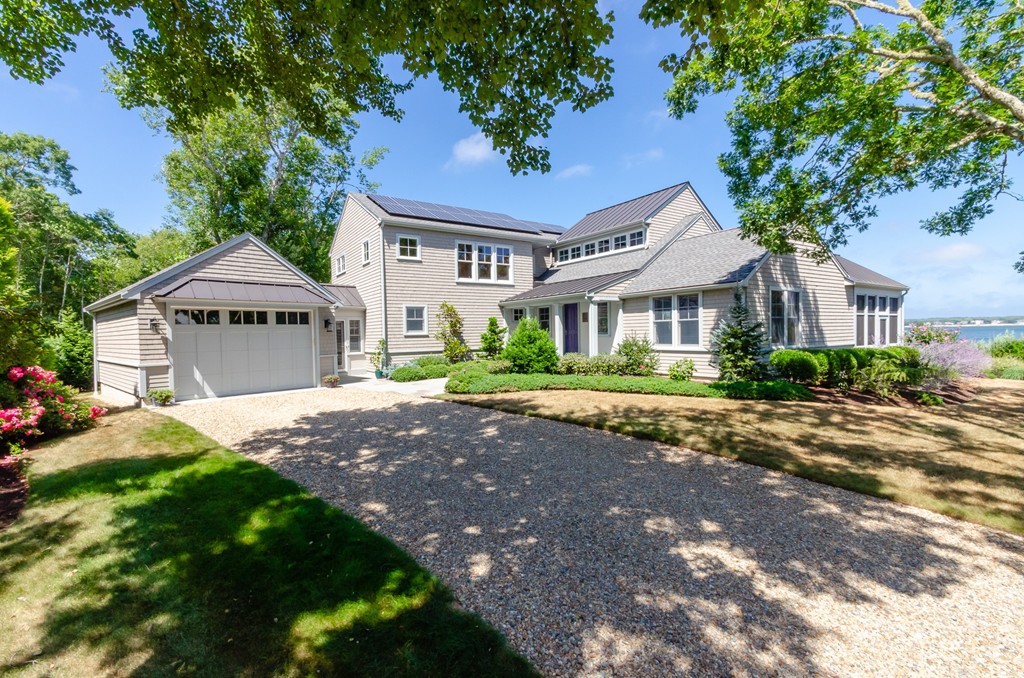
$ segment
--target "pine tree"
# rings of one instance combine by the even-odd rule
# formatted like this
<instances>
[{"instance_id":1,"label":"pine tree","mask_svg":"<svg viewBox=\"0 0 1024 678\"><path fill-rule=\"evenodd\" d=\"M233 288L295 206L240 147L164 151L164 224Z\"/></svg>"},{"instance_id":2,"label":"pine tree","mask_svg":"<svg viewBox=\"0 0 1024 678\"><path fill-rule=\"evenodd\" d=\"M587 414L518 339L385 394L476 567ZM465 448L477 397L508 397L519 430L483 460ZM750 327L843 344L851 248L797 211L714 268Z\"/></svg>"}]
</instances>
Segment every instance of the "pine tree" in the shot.
<instances>
[{"instance_id":1,"label":"pine tree","mask_svg":"<svg viewBox=\"0 0 1024 678\"><path fill-rule=\"evenodd\" d=\"M481 336L481 354L487 358L495 358L499 356L504 348L505 338L507 328L499 326L497 317L489 317L486 331Z\"/></svg>"},{"instance_id":2,"label":"pine tree","mask_svg":"<svg viewBox=\"0 0 1024 678\"><path fill-rule=\"evenodd\" d=\"M753 321L741 291L738 287L734 292L734 302L729 311L729 315L718 324L711 333L712 364L718 367L720 381L756 381L764 378L765 366L762 359L766 342L763 323Z\"/></svg>"}]
</instances>

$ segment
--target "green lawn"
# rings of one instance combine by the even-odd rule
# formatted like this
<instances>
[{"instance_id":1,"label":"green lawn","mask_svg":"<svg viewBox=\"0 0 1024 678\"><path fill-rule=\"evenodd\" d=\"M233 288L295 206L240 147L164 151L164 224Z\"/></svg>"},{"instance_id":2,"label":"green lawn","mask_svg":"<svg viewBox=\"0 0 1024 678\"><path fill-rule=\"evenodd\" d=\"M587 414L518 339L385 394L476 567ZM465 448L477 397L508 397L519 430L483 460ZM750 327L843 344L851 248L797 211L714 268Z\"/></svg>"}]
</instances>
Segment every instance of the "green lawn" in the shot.
<instances>
[{"instance_id":1,"label":"green lawn","mask_svg":"<svg viewBox=\"0 0 1024 678\"><path fill-rule=\"evenodd\" d=\"M305 675L317 673L352 675L535 675L530 666L506 646L501 635L477 617L453 607L450 591L394 544L270 470L221 447L184 425L144 410L112 414L97 429L56 442L31 454L29 503L21 519L0 534L0 615L6 628L0 635L0 674L9 675Z\"/></svg>"}]
</instances>

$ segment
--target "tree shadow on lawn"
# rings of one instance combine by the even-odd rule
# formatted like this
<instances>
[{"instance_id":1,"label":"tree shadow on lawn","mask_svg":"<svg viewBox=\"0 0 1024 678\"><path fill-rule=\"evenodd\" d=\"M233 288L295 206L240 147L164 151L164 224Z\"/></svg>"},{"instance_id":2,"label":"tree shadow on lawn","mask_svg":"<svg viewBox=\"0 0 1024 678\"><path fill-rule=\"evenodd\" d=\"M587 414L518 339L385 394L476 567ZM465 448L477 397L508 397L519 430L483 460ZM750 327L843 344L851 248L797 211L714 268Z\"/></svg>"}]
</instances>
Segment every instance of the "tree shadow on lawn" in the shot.
<instances>
[{"instance_id":1,"label":"tree shadow on lawn","mask_svg":"<svg viewBox=\"0 0 1024 678\"><path fill-rule=\"evenodd\" d=\"M528 663L508 650L499 634L473 615L452 608L450 591L394 544L265 467L215 447L194 454L156 455L137 459L109 458L32 477L32 502L43 506L94 500L112 502L110 541L87 543L71 556L80 569L47 610L42 656L57 654L66 647L84 643L103 655L103 667L118 673L123 662L142 655L144 662L130 671L135 675L251 675L332 673L350 675L533 675ZM21 534L3 551L35 559L55 534L74 540L75 520L67 515L58 522L20 526ZM199 435L170 420L155 429L160 440Z\"/></svg>"},{"instance_id":2,"label":"tree shadow on lawn","mask_svg":"<svg viewBox=\"0 0 1024 678\"><path fill-rule=\"evenodd\" d=\"M807 611L824 599L884 608L893 594L918 600L943 598L947 591L984 570L979 553L993 546L982 536L948 540L949 526L891 504L704 455L536 419L510 416L467 406L424 400L383 408L351 408L302 416L291 427L256 430L236 448L313 487L324 497L393 538L453 586L460 601L499 627L514 645L546 673L580 672L811 673L836 670L815 657L815 639L840 636L861 624L856 613L831 618ZM1024 557L1024 545L1015 539L1001 545L1009 561ZM913 629L893 629L893 635L912 641Z\"/></svg>"}]
</instances>

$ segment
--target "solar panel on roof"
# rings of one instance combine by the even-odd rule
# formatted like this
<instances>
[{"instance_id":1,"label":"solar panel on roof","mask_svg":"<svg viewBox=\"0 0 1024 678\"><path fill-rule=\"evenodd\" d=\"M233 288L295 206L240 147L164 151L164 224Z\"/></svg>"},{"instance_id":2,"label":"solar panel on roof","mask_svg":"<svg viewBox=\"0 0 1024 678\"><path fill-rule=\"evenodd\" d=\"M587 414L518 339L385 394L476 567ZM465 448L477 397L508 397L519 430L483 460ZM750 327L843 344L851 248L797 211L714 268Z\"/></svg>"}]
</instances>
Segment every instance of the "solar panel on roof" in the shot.
<instances>
[{"instance_id":1,"label":"solar panel on roof","mask_svg":"<svg viewBox=\"0 0 1024 678\"><path fill-rule=\"evenodd\" d=\"M503 229L535 234L544 233L561 233L563 229L555 225L520 220L505 214L390 197L378 195L367 196L382 209L391 215L428 219L444 222Z\"/></svg>"}]
</instances>

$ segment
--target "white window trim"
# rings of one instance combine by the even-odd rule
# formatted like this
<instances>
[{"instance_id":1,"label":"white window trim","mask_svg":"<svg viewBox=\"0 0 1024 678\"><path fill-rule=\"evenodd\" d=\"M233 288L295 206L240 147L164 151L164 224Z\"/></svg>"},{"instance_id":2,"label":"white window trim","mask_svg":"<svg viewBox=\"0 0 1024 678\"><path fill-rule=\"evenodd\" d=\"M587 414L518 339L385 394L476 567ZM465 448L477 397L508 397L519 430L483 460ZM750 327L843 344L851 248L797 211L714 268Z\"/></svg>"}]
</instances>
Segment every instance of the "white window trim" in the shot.
<instances>
[{"instance_id":1,"label":"white window trim","mask_svg":"<svg viewBox=\"0 0 1024 678\"><path fill-rule=\"evenodd\" d=\"M427 304L405 304L402 306L403 312L403 336L414 337L429 336L429 317ZM423 331L410 332L408 329L408 319L407 310L410 308L423 308Z\"/></svg>"},{"instance_id":2,"label":"white window trim","mask_svg":"<svg viewBox=\"0 0 1024 678\"><path fill-rule=\"evenodd\" d=\"M655 343L654 349L664 351L698 351L706 349L703 341L704 315L703 291L681 291L663 294L656 294L649 297L648 305L649 325L649 335ZM680 344L678 297L693 295L698 295L698 344ZM657 335L655 331L653 308L653 302L656 297L670 297L672 301L672 315L671 319L672 339L672 344L660 344L656 343Z\"/></svg>"},{"instance_id":3,"label":"white window trim","mask_svg":"<svg viewBox=\"0 0 1024 678\"><path fill-rule=\"evenodd\" d=\"M422 261L422 246L421 239L419 235L397 233L395 242L396 250L396 257L398 260L413 261ZM405 256L401 255L401 241L403 238L408 239L415 240L416 244L416 250L417 254L415 257L411 256Z\"/></svg>"},{"instance_id":4,"label":"white window trim","mask_svg":"<svg viewBox=\"0 0 1024 678\"><path fill-rule=\"evenodd\" d=\"M362 244L362 263L364 266L370 263L370 242L367 238Z\"/></svg>"},{"instance_id":5,"label":"white window trim","mask_svg":"<svg viewBox=\"0 0 1024 678\"><path fill-rule=\"evenodd\" d=\"M488 242L464 240L456 240L454 248L454 279L457 284L471 284L509 286L515 286L515 247L510 244L497 244L493 242ZM492 247L492 279L478 279L478 249L480 245ZM461 278L458 273L459 261L459 245L466 245L471 247L472 253L472 278ZM509 280L497 280L497 251L499 247L509 249Z\"/></svg>"},{"instance_id":6,"label":"white window trim","mask_svg":"<svg viewBox=\"0 0 1024 678\"><path fill-rule=\"evenodd\" d=\"M857 297L861 295L865 296L886 297L890 299L888 303L891 308L891 300L895 298L899 306L897 313L893 314L891 310L884 313L891 323L892 316L896 315L897 339L895 343L888 341L887 333L885 346L903 345L904 339L904 305L905 299L901 291L888 289L855 287L853 295L853 303L851 308L853 319L852 337L854 347L861 347L884 346L881 344L857 343L857 332L859 328L861 315L865 316L865 342L868 336L866 324L867 311L865 299L865 311L862 315L857 309ZM878 335L879 321L882 314L878 313L876 300L875 325L876 338Z\"/></svg>"},{"instance_id":7,"label":"white window trim","mask_svg":"<svg viewBox=\"0 0 1024 678\"><path fill-rule=\"evenodd\" d=\"M335 271L336 275L342 275L346 273L346 255L339 255L336 259L336 267Z\"/></svg>"},{"instance_id":8,"label":"white window trim","mask_svg":"<svg viewBox=\"0 0 1024 678\"><path fill-rule=\"evenodd\" d=\"M770 286L768 291L767 310L767 317L768 321L767 328L768 340L772 349L795 348L805 348L807 345L804 339L803 330L805 292L802 288L788 287ZM772 320L771 297L772 293L777 291L785 293L796 292L800 294L798 323L797 324L797 342L791 346L784 341L780 344L772 342ZM788 294L784 294L783 298L784 310L784 322L788 317ZM784 336L785 334L785 322L784 324Z\"/></svg>"},{"instance_id":9,"label":"white window trim","mask_svg":"<svg viewBox=\"0 0 1024 678\"><path fill-rule=\"evenodd\" d=\"M351 318L342 320L346 323L346 330L347 334L344 339L348 348L348 352L359 355L364 354L364 341L362 323L362 318ZM359 350L357 351L351 350L352 324L353 322L358 323L358 328Z\"/></svg>"},{"instance_id":10,"label":"white window trim","mask_svg":"<svg viewBox=\"0 0 1024 678\"><path fill-rule=\"evenodd\" d=\"M566 264L584 260L589 260L635 250L647 248L649 234L647 226L639 228L635 226L624 232L605 233L591 240L583 241L569 245L557 247L554 252L555 264ZM563 250L568 253L574 247L580 247L581 257L560 259L560 254ZM644 243L638 245L629 245L630 235L642 230ZM616 236L625 236L627 245L620 249L614 249L614 240ZM599 253L597 245L602 240L609 240L609 251ZM590 244L594 244L595 254L585 255L585 247Z\"/></svg>"},{"instance_id":11,"label":"white window trim","mask_svg":"<svg viewBox=\"0 0 1024 678\"><path fill-rule=\"evenodd\" d=\"M594 322L597 328L597 336L611 336L611 303L606 301L597 301L595 304L595 315ZM607 321L607 329L604 333L600 331L600 306L603 305L606 307Z\"/></svg>"}]
</instances>

